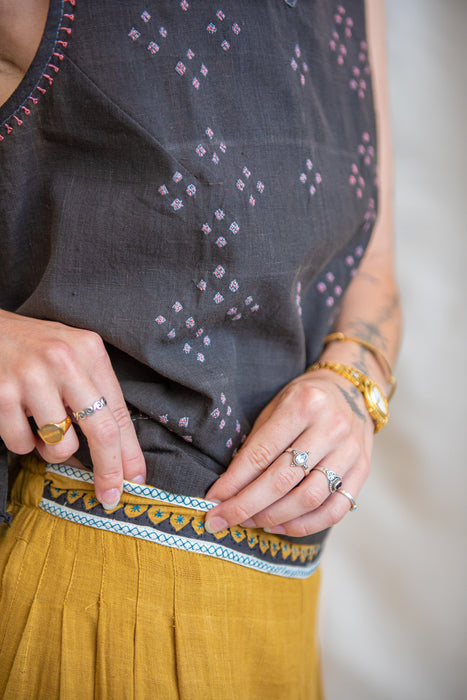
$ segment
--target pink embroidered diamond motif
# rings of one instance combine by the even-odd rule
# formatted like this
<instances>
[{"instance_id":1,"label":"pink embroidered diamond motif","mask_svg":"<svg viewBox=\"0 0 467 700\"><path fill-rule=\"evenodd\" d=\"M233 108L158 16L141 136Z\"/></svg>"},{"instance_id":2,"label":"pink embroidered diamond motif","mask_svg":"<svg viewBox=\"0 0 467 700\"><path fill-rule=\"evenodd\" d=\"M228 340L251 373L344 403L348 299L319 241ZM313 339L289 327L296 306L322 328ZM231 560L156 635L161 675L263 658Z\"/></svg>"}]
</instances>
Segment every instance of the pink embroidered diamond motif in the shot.
<instances>
[{"instance_id":1,"label":"pink embroidered diamond motif","mask_svg":"<svg viewBox=\"0 0 467 700\"><path fill-rule=\"evenodd\" d=\"M177 198L171 204L171 205L175 212L176 211L181 210L179 209L183 208L183 201Z\"/></svg>"}]
</instances>

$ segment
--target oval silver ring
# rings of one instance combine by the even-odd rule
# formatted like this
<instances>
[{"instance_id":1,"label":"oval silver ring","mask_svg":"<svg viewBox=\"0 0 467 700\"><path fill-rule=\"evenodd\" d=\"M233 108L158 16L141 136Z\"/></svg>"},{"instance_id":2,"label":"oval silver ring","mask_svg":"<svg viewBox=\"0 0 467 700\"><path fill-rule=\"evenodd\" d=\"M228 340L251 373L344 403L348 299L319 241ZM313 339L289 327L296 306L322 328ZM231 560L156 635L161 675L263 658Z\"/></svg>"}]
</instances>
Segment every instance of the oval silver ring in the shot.
<instances>
[{"instance_id":1,"label":"oval silver ring","mask_svg":"<svg viewBox=\"0 0 467 700\"><path fill-rule=\"evenodd\" d=\"M289 449L284 451L292 455L291 467L302 467L306 476L311 470L308 464L308 459L309 451L305 451L292 449Z\"/></svg>"}]
</instances>

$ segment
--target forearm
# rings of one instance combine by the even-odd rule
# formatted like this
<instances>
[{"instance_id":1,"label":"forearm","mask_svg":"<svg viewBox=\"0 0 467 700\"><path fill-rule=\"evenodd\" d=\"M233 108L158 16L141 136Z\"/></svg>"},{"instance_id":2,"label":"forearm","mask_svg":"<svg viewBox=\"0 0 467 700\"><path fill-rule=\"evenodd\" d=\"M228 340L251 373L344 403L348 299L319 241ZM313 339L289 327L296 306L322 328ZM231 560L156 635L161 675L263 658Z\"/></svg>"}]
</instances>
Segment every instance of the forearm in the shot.
<instances>
[{"instance_id":1,"label":"forearm","mask_svg":"<svg viewBox=\"0 0 467 700\"><path fill-rule=\"evenodd\" d=\"M342 309L334 328L347 336L356 337L371 343L383 354L390 366L394 366L400 342L402 319L400 300L397 285L391 272L371 264L371 259L363 261L360 269L347 291ZM336 361L356 367L376 381L385 390L389 374L375 355L357 343L353 342L332 342L325 346L320 361Z\"/></svg>"},{"instance_id":2,"label":"forearm","mask_svg":"<svg viewBox=\"0 0 467 700\"><path fill-rule=\"evenodd\" d=\"M374 0L366 3L367 27L372 68L372 80L378 127L378 179L379 183L378 216L369 246L359 269L346 293L341 313L334 327L348 336L358 337L370 342L380 350L392 367L395 362L401 335L401 310L397 285L394 272L393 163L390 122L390 114L386 67L384 5L382 0ZM387 378L386 374L374 355L353 342L335 342L326 346L321 360L328 361L332 360L356 366L373 379L384 389Z\"/></svg>"}]
</instances>

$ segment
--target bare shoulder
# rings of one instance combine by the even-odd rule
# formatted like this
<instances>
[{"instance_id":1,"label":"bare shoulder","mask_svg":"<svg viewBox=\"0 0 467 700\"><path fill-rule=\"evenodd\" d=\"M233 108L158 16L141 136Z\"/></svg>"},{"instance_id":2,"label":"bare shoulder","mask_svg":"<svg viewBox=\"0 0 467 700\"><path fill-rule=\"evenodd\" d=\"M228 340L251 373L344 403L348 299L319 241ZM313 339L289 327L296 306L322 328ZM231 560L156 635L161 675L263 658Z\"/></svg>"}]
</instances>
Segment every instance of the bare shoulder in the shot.
<instances>
[{"instance_id":1,"label":"bare shoulder","mask_svg":"<svg viewBox=\"0 0 467 700\"><path fill-rule=\"evenodd\" d=\"M34 57L41 40L45 27L49 5L49 0L0 0L0 105L5 101L18 85L26 72Z\"/></svg>"}]
</instances>

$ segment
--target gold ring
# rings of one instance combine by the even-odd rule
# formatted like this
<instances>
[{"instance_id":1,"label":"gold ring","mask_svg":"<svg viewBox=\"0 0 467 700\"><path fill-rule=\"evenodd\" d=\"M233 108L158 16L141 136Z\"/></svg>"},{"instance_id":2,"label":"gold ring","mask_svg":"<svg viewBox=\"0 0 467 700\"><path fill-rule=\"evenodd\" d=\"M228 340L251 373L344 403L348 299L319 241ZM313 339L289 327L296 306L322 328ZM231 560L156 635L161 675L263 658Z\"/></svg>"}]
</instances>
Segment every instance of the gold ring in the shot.
<instances>
[{"instance_id":1,"label":"gold ring","mask_svg":"<svg viewBox=\"0 0 467 700\"><path fill-rule=\"evenodd\" d=\"M51 445L58 444L63 438L72 423L71 417L67 415L65 419L60 422L52 423L48 423L39 428L37 432L44 443Z\"/></svg>"}]
</instances>

